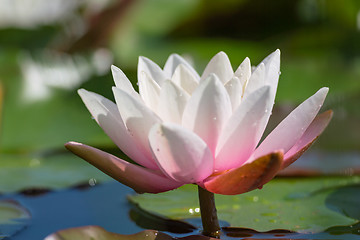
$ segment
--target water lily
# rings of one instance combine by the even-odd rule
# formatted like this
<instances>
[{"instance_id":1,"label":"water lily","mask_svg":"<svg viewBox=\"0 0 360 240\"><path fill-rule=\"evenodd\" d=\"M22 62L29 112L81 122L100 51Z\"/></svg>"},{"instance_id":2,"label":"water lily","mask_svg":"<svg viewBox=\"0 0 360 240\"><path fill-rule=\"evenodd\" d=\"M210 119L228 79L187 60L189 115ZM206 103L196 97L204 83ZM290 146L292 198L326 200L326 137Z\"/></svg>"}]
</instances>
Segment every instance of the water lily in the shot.
<instances>
[{"instance_id":1,"label":"water lily","mask_svg":"<svg viewBox=\"0 0 360 240\"><path fill-rule=\"evenodd\" d=\"M113 88L116 104L98 94L81 89L78 92L87 107L97 122L118 147L137 164L129 163L110 154L83 144L72 142L66 144L67 148L117 180L139 192L159 193L177 188L183 184L194 183L198 184L211 192L222 194L239 194L260 187L276 175L278 171L286 167L294 161L309 147L325 128L331 117L331 110L317 116L329 88L322 88L292 111L258 146L272 111L280 70L280 51L276 50L262 61L253 71L247 57L234 72L227 56L224 52L217 53L208 64L201 76L179 55L173 54L169 57L163 69L146 57L139 57L138 72L139 94L135 91L130 81L119 68L112 66L112 71L116 87Z\"/></svg>"},{"instance_id":2,"label":"water lily","mask_svg":"<svg viewBox=\"0 0 360 240\"><path fill-rule=\"evenodd\" d=\"M171 190L186 184L199 184L200 201L205 198L211 199L213 193L229 195L238 194L260 188L277 174L281 170L296 160L314 141L324 130L331 118L333 112L329 111L317 115L327 95L328 88L322 88L295 109L259 144L272 112L280 71L280 51L276 50L253 69L247 57L234 72L228 57L224 52L220 52L211 59L201 76L179 55L173 54L169 57L163 69L146 57L139 57L138 70L139 93L135 91L130 81L120 69L113 66L112 71L116 86L112 88L117 104L97 94L83 89L77 91L96 121L119 148L137 164L130 163L110 154L80 143L70 142L65 145L68 149L115 179L139 192L157 193Z\"/></svg>"}]
</instances>

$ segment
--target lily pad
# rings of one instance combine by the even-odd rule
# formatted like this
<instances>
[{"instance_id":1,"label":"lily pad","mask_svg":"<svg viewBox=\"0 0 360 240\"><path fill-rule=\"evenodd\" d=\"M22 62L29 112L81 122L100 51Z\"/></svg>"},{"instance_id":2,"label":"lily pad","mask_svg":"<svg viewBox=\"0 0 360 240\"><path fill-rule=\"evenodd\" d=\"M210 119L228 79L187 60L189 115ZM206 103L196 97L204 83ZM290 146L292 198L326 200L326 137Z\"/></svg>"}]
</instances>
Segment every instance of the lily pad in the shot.
<instances>
[{"instance_id":1,"label":"lily pad","mask_svg":"<svg viewBox=\"0 0 360 240\"><path fill-rule=\"evenodd\" d=\"M64 153L50 156L32 155L8 155L2 154L0 164L0 174L1 178L0 185L0 192L3 193L19 191L31 188L40 189L56 189L63 188L87 182L91 185L95 185L97 182L109 180L110 178L97 169L75 156L69 153Z\"/></svg>"},{"instance_id":2,"label":"lily pad","mask_svg":"<svg viewBox=\"0 0 360 240\"><path fill-rule=\"evenodd\" d=\"M299 232L318 232L323 231L333 226L354 224L359 220L356 215L346 215L340 210L344 205L340 204L341 199L337 199L336 205L337 209L334 209L334 193L343 187L354 184L358 184L360 181L359 175L352 177L341 177L301 178L285 178L276 179L265 185L263 189L250 192L235 196L216 195L216 200L219 219L229 222L232 226L248 228L254 229L261 232L269 231L275 229L284 229ZM196 187L191 185L186 185L176 190L156 195L150 194L136 195L129 198L132 203L138 204L139 207L147 211L154 212L173 219L183 219L195 217L200 217L197 196ZM355 210L358 203L356 192L346 190L347 196L346 201L351 202L353 204L348 206L347 211Z\"/></svg>"},{"instance_id":3,"label":"lily pad","mask_svg":"<svg viewBox=\"0 0 360 240\"><path fill-rule=\"evenodd\" d=\"M25 220L30 218L30 215L28 211L16 202L15 201L7 200L3 200L1 201L0 202L0 239L2 239L6 237L9 237L27 225L26 221Z\"/></svg>"}]
</instances>

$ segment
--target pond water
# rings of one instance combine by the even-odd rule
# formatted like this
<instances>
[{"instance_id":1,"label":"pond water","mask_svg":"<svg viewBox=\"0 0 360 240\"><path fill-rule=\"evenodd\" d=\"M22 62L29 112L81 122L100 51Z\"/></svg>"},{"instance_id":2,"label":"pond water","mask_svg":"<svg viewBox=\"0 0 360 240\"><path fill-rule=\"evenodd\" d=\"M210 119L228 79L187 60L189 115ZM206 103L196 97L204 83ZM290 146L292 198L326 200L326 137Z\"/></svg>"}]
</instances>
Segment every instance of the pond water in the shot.
<instances>
[{"instance_id":1,"label":"pond water","mask_svg":"<svg viewBox=\"0 0 360 240\"><path fill-rule=\"evenodd\" d=\"M67 190L63 190L44 192L37 190L3 196L0 199L14 199L27 208L31 214L31 219L26 227L10 238L12 240L35 239L42 239L52 233L62 229L80 226L97 225L102 227L109 231L124 234L132 234L140 232L149 227L160 230L169 229L173 226L181 231L189 233L173 233L165 231L169 235L180 238L191 235L199 235L201 223L199 218L186 220L198 229L191 230L188 225L173 221L166 221L151 214L143 212L129 203L127 199L128 196L134 194L132 190L114 181L110 181L105 183L92 186L86 185L79 186ZM360 224L356 224L346 227L333 227L324 232L311 234L306 234L296 233L284 230L277 230L261 233L250 229L238 228L228 228L229 224L225 222L220 223L225 227L221 239L351 239L360 239ZM137 219L137 224L130 219Z\"/></svg>"}]
</instances>

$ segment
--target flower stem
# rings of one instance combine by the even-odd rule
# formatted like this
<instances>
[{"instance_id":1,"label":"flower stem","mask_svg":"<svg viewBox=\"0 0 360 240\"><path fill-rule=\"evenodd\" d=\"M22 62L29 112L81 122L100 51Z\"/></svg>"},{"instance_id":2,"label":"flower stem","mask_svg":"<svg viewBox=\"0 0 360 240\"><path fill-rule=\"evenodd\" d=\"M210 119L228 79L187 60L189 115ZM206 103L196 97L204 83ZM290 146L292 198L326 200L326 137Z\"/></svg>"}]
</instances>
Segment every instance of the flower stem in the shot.
<instances>
[{"instance_id":1,"label":"flower stem","mask_svg":"<svg viewBox=\"0 0 360 240\"><path fill-rule=\"evenodd\" d=\"M215 204L214 194L198 186L198 192L200 208L202 222L203 228L203 234L211 237L218 238L219 238L220 234L220 228L217 216L217 212Z\"/></svg>"}]
</instances>

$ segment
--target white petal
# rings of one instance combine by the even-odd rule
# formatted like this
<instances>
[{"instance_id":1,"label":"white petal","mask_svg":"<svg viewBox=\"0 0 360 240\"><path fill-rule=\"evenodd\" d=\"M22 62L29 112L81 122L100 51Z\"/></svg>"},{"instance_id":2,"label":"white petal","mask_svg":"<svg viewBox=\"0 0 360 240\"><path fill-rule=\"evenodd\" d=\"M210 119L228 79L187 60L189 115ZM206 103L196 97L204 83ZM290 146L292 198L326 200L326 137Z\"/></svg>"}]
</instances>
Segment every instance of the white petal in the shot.
<instances>
[{"instance_id":1,"label":"white petal","mask_svg":"<svg viewBox=\"0 0 360 240\"><path fill-rule=\"evenodd\" d=\"M220 52L214 56L210 61L206 67L201 77L201 80L208 78L209 74L213 73L217 75L220 80L224 83L228 81L233 77L234 73L229 59L225 52Z\"/></svg>"},{"instance_id":2,"label":"white petal","mask_svg":"<svg viewBox=\"0 0 360 240\"><path fill-rule=\"evenodd\" d=\"M280 50L278 49L272 53L268 56L261 62L265 64L266 71L265 76L265 84L267 84L271 86L271 95L275 101L275 97L279 78L280 72Z\"/></svg>"},{"instance_id":3,"label":"white petal","mask_svg":"<svg viewBox=\"0 0 360 240\"><path fill-rule=\"evenodd\" d=\"M138 67L138 80L139 80L143 77L142 72L145 72L160 85L162 84L162 83L166 78L166 77L162 69L155 63L149 59L141 56L140 58L139 56Z\"/></svg>"},{"instance_id":4,"label":"white petal","mask_svg":"<svg viewBox=\"0 0 360 240\"><path fill-rule=\"evenodd\" d=\"M176 69L171 79L173 82L182 88L186 91L191 95L198 85L198 81L196 78L196 77L185 65L181 64L176 68Z\"/></svg>"},{"instance_id":5,"label":"white petal","mask_svg":"<svg viewBox=\"0 0 360 240\"><path fill-rule=\"evenodd\" d=\"M246 98L247 96L261 87L263 87L265 84L265 65L264 63L260 63L255 70L251 75L251 76L247 83L245 88L243 97Z\"/></svg>"},{"instance_id":6,"label":"white petal","mask_svg":"<svg viewBox=\"0 0 360 240\"><path fill-rule=\"evenodd\" d=\"M266 126L267 121L270 115L269 110L272 104L270 100L270 86L264 86L251 94L246 98L242 102L225 125L224 129L220 137L216 153L215 162L215 170L221 171L241 166L251 155L257 145Z\"/></svg>"},{"instance_id":7,"label":"white petal","mask_svg":"<svg viewBox=\"0 0 360 240\"><path fill-rule=\"evenodd\" d=\"M153 153L156 157L159 166L164 174L177 181L184 183L195 183L203 180L213 172L213 157L205 142L194 133L176 124L168 123L155 125L151 130L149 136L149 140Z\"/></svg>"},{"instance_id":8,"label":"white petal","mask_svg":"<svg viewBox=\"0 0 360 240\"><path fill-rule=\"evenodd\" d=\"M234 75L239 78L240 81L243 88L244 90L247 83L250 78L251 74L251 65L250 60L247 56L239 66L235 72Z\"/></svg>"},{"instance_id":9,"label":"white petal","mask_svg":"<svg viewBox=\"0 0 360 240\"><path fill-rule=\"evenodd\" d=\"M274 150L283 149L284 152L287 152L299 139L304 133L315 117L320 109L323 103L328 92L328 88L321 88L320 90L301 104L295 109L273 130L266 138L256 150L253 158L264 155Z\"/></svg>"},{"instance_id":10,"label":"white petal","mask_svg":"<svg viewBox=\"0 0 360 240\"><path fill-rule=\"evenodd\" d=\"M239 106L242 98L242 86L240 81L239 78L235 77L234 77L230 80L224 85L229 95L231 102L233 111Z\"/></svg>"},{"instance_id":11,"label":"white petal","mask_svg":"<svg viewBox=\"0 0 360 240\"><path fill-rule=\"evenodd\" d=\"M117 87L129 93L135 91L130 81L120 68L116 67L115 65L111 65L111 69L113 77L116 87Z\"/></svg>"},{"instance_id":12,"label":"white petal","mask_svg":"<svg viewBox=\"0 0 360 240\"><path fill-rule=\"evenodd\" d=\"M141 77L139 80L139 90L141 98L142 98L147 106L154 111L157 109L158 101L159 103L160 92L160 88L158 84L145 72L142 72Z\"/></svg>"},{"instance_id":13,"label":"white petal","mask_svg":"<svg viewBox=\"0 0 360 240\"><path fill-rule=\"evenodd\" d=\"M184 126L193 131L197 134L206 142L210 149L214 152L217 142L220 133L224 124L231 115L232 109L230 100L225 88L218 78L215 74L211 74L208 78L202 81L197 89L196 89L188 102L183 114L183 118L182 122Z\"/></svg>"},{"instance_id":14,"label":"white petal","mask_svg":"<svg viewBox=\"0 0 360 240\"><path fill-rule=\"evenodd\" d=\"M195 79L198 81L200 78L199 74L195 71L193 67L183 58L180 55L176 54L171 54L165 64L164 69L164 73L165 73L167 78L170 79L173 75L175 71L181 63L183 65L187 68L188 72L189 70L194 77L195 75Z\"/></svg>"},{"instance_id":15,"label":"white petal","mask_svg":"<svg viewBox=\"0 0 360 240\"><path fill-rule=\"evenodd\" d=\"M119 109L120 115L131 136L133 136L136 145L141 152L148 158L153 160L151 151L148 144L148 134L151 127L156 123L160 123L161 119L153 112L142 103L143 102L138 101L126 92L114 87L113 90L118 109Z\"/></svg>"},{"instance_id":16,"label":"white petal","mask_svg":"<svg viewBox=\"0 0 360 240\"><path fill-rule=\"evenodd\" d=\"M133 160L143 166L148 168L157 169L157 167L154 163L151 158L146 157L143 153L139 151L135 143L133 138L129 134L121 118L116 104L100 95L87 91L81 88L78 92L88 109L94 118L103 130L122 151Z\"/></svg>"},{"instance_id":17,"label":"white petal","mask_svg":"<svg viewBox=\"0 0 360 240\"><path fill-rule=\"evenodd\" d=\"M164 122L172 122L176 123L181 124L183 112L185 108L187 102L190 98L190 95L175 84L169 80L165 80L163 84L161 90L159 103L158 108L158 114Z\"/></svg>"}]
</instances>

